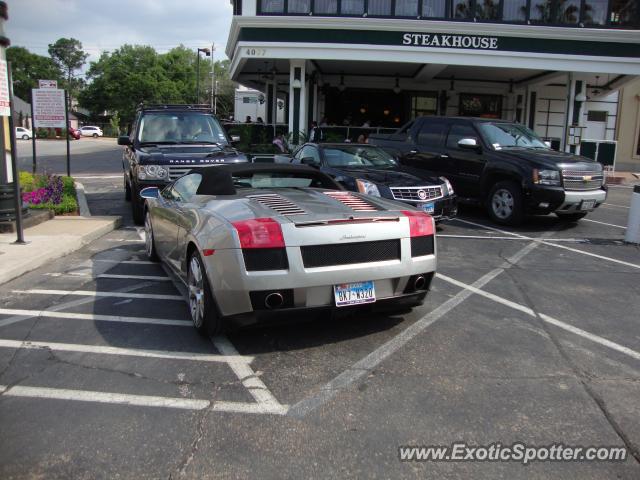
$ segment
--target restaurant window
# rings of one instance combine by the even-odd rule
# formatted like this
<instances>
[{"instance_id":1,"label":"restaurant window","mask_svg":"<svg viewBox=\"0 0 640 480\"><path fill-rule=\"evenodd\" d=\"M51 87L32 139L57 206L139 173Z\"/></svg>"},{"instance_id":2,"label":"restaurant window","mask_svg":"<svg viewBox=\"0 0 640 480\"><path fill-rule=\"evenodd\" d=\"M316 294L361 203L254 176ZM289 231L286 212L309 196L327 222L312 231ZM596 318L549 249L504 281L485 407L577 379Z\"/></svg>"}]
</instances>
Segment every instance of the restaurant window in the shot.
<instances>
[{"instance_id":1,"label":"restaurant window","mask_svg":"<svg viewBox=\"0 0 640 480\"><path fill-rule=\"evenodd\" d=\"M261 0L260 9L261 13L284 13L284 0Z\"/></svg>"},{"instance_id":2,"label":"restaurant window","mask_svg":"<svg viewBox=\"0 0 640 480\"><path fill-rule=\"evenodd\" d=\"M581 0L558 0L557 11L558 18L557 19L557 23L566 24L578 24L580 21L580 16Z\"/></svg>"},{"instance_id":3,"label":"restaurant window","mask_svg":"<svg viewBox=\"0 0 640 480\"><path fill-rule=\"evenodd\" d=\"M364 12L364 0L342 0L341 5L341 14L350 15L362 15Z\"/></svg>"},{"instance_id":4,"label":"restaurant window","mask_svg":"<svg viewBox=\"0 0 640 480\"><path fill-rule=\"evenodd\" d=\"M445 18L446 14L446 7L445 0L423 0L422 7L422 16L425 18Z\"/></svg>"},{"instance_id":5,"label":"restaurant window","mask_svg":"<svg viewBox=\"0 0 640 480\"><path fill-rule=\"evenodd\" d=\"M500 20L500 0L476 0L476 18L484 20Z\"/></svg>"},{"instance_id":6,"label":"restaurant window","mask_svg":"<svg viewBox=\"0 0 640 480\"><path fill-rule=\"evenodd\" d=\"M637 0L612 0L611 5L611 24L623 26L626 25L640 26L640 7Z\"/></svg>"},{"instance_id":7,"label":"restaurant window","mask_svg":"<svg viewBox=\"0 0 640 480\"><path fill-rule=\"evenodd\" d=\"M527 18L527 0L504 0L503 9L503 21L520 22L525 22Z\"/></svg>"},{"instance_id":8,"label":"restaurant window","mask_svg":"<svg viewBox=\"0 0 640 480\"><path fill-rule=\"evenodd\" d=\"M429 115L435 115L437 112L437 95L438 94L434 93L428 96L412 96L412 119L417 117Z\"/></svg>"},{"instance_id":9,"label":"restaurant window","mask_svg":"<svg viewBox=\"0 0 640 480\"><path fill-rule=\"evenodd\" d=\"M391 0L368 0L368 15L373 16L391 16Z\"/></svg>"},{"instance_id":10,"label":"restaurant window","mask_svg":"<svg viewBox=\"0 0 640 480\"><path fill-rule=\"evenodd\" d=\"M311 0L288 0L288 13L310 13L310 6Z\"/></svg>"},{"instance_id":11,"label":"restaurant window","mask_svg":"<svg viewBox=\"0 0 640 480\"><path fill-rule=\"evenodd\" d=\"M338 0L315 0L314 5L314 13L319 14L336 14L337 10Z\"/></svg>"},{"instance_id":12,"label":"restaurant window","mask_svg":"<svg viewBox=\"0 0 640 480\"><path fill-rule=\"evenodd\" d=\"M553 10L552 0L531 0L530 12L529 16L530 20L542 23L553 23Z\"/></svg>"},{"instance_id":13,"label":"restaurant window","mask_svg":"<svg viewBox=\"0 0 640 480\"><path fill-rule=\"evenodd\" d=\"M418 0L396 0L395 7L395 16L414 17L414 18L418 16Z\"/></svg>"},{"instance_id":14,"label":"restaurant window","mask_svg":"<svg viewBox=\"0 0 640 480\"><path fill-rule=\"evenodd\" d=\"M501 118L502 101L502 97L498 95L478 94L460 94L459 109L459 116L467 116L489 118Z\"/></svg>"},{"instance_id":15,"label":"restaurant window","mask_svg":"<svg viewBox=\"0 0 640 480\"><path fill-rule=\"evenodd\" d=\"M607 17L608 0L585 0L583 14L583 23L586 25L605 25Z\"/></svg>"},{"instance_id":16,"label":"restaurant window","mask_svg":"<svg viewBox=\"0 0 640 480\"><path fill-rule=\"evenodd\" d=\"M469 19L474 17L472 6L472 0L452 0L452 10L451 17L458 19Z\"/></svg>"}]
</instances>

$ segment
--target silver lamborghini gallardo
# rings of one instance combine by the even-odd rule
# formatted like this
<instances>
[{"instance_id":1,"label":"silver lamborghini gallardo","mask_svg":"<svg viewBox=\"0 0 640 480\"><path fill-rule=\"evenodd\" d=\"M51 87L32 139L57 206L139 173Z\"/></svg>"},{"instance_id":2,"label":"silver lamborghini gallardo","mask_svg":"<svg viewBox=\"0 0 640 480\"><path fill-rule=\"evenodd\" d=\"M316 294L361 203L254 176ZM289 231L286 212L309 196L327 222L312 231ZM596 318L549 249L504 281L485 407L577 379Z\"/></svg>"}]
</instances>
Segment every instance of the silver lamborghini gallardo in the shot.
<instances>
[{"instance_id":1,"label":"silver lamborghini gallardo","mask_svg":"<svg viewBox=\"0 0 640 480\"><path fill-rule=\"evenodd\" d=\"M372 308L382 306L404 309L422 304L436 269L434 221L430 216L404 204L343 190L331 177L311 167L275 164L237 164L195 169L160 191L153 186L140 192L145 199L146 253L152 259L161 259L184 281L188 289L190 311L196 329L203 334L216 334L231 325L240 326L293 314L293 318L305 318L309 312L336 309Z\"/></svg>"}]
</instances>

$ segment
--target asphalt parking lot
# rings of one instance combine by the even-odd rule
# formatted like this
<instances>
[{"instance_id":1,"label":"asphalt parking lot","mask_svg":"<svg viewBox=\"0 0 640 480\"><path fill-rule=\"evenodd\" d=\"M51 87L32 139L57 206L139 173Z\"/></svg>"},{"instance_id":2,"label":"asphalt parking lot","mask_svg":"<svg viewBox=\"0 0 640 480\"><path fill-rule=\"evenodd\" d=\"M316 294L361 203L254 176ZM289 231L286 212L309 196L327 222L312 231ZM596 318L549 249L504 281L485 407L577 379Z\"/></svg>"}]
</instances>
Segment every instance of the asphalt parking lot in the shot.
<instances>
[{"instance_id":1,"label":"asphalt parking lot","mask_svg":"<svg viewBox=\"0 0 640 480\"><path fill-rule=\"evenodd\" d=\"M145 261L141 232L129 223L80 251L2 286L0 303L0 477L4 478L301 478L640 478L640 248L622 243L631 190L615 186L604 206L577 224L565 224L552 217L537 217L521 228L495 228L480 211L464 207L459 218L438 230L438 276L425 304L404 315L366 314L246 330L208 340L198 336L190 325L188 311L180 293L161 266ZM536 462L525 466L516 462L401 462L398 447L448 445L455 442L477 445L524 443L529 445L626 446L629 458L622 462ZM115 176L93 190L93 204L110 199L109 209L125 211Z\"/></svg>"}]
</instances>

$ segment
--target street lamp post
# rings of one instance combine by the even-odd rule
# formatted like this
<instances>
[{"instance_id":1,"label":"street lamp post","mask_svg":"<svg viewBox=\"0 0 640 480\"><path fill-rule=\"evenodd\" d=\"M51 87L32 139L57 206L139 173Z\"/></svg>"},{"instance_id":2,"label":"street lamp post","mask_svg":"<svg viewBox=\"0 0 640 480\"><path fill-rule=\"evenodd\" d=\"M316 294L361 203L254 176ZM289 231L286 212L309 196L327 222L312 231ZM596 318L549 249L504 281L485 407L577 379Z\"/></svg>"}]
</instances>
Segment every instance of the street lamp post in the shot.
<instances>
[{"instance_id":1,"label":"street lamp post","mask_svg":"<svg viewBox=\"0 0 640 480\"><path fill-rule=\"evenodd\" d=\"M196 64L197 68L195 69L197 70L196 75L196 102L194 103L198 104L200 100L200 95L199 97L200 89L199 85L200 83L200 52L204 52L206 56L210 56L211 52L209 48L198 48L197 51L197 60Z\"/></svg>"}]
</instances>

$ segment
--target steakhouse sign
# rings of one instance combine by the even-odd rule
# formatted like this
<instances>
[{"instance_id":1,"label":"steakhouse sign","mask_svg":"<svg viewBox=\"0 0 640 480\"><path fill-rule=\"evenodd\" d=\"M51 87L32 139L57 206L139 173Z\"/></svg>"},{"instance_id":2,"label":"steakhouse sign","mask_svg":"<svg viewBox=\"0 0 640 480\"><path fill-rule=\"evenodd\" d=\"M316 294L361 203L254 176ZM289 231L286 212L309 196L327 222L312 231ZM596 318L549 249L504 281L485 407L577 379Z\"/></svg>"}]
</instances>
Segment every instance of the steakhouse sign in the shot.
<instances>
[{"instance_id":1,"label":"steakhouse sign","mask_svg":"<svg viewBox=\"0 0 640 480\"><path fill-rule=\"evenodd\" d=\"M434 33L436 34L412 33L404 33L402 39L402 44L405 45L430 47L451 48L479 49L482 50L494 50L499 48L497 37L491 37L468 35L457 35Z\"/></svg>"},{"instance_id":2,"label":"steakhouse sign","mask_svg":"<svg viewBox=\"0 0 640 480\"><path fill-rule=\"evenodd\" d=\"M34 124L35 128L66 128L65 115L65 93L63 89L49 88L32 89L33 114Z\"/></svg>"}]
</instances>

